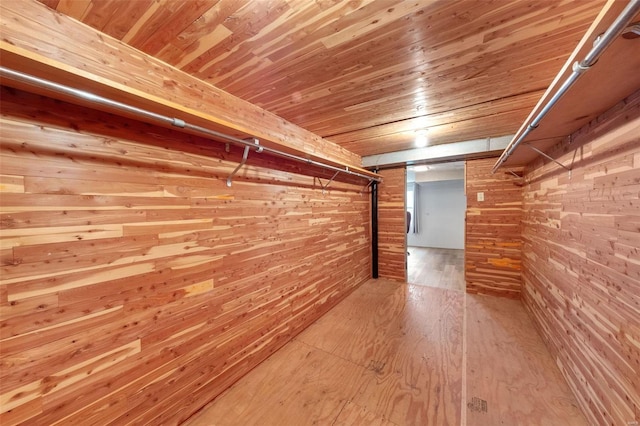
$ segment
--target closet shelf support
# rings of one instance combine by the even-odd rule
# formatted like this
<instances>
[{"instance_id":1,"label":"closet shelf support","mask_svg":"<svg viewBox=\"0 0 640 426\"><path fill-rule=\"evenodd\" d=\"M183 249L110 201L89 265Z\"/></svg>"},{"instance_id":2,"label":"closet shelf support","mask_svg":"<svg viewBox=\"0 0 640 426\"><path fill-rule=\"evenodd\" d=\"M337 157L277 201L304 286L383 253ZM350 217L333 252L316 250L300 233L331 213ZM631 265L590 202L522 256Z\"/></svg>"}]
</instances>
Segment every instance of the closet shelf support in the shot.
<instances>
[{"instance_id":1,"label":"closet shelf support","mask_svg":"<svg viewBox=\"0 0 640 426\"><path fill-rule=\"evenodd\" d=\"M241 162L237 166L232 172L227 179L226 182L227 187L232 187L232 179L235 174L239 171L246 162L248 158L249 150L250 152L251 146L247 144L244 148L244 150ZM259 140L256 138L250 138L246 141L253 141L254 145L259 145ZM262 147L258 146L256 150L258 153L262 152Z\"/></svg>"},{"instance_id":2,"label":"closet shelf support","mask_svg":"<svg viewBox=\"0 0 640 426\"><path fill-rule=\"evenodd\" d=\"M528 143L524 143L523 145L526 146L540 155L544 157L565 169L566 170L570 172L571 172L571 169L552 157L542 151L534 146Z\"/></svg>"}]
</instances>

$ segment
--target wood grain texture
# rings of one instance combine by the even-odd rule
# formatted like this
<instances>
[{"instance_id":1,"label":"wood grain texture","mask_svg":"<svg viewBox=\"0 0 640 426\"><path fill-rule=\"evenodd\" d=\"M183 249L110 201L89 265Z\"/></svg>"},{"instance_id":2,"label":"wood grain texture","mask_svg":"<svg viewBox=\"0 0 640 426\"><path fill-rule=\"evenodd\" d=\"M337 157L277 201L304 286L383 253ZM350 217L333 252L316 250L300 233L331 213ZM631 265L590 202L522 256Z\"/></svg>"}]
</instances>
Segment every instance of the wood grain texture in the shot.
<instances>
[{"instance_id":1,"label":"wood grain texture","mask_svg":"<svg viewBox=\"0 0 640 426\"><path fill-rule=\"evenodd\" d=\"M402 168L382 170L378 173L383 177L383 181L378 187L378 256L379 276L403 282L407 280L406 251L406 168Z\"/></svg>"},{"instance_id":2,"label":"wood grain texture","mask_svg":"<svg viewBox=\"0 0 640 426\"><path fill-rule=\"evenodd\" d=\"M320 160L351 165L356 168L362 163L359 156L263 109L196 78L88 26L82 24L33 0L1 2L0 9L2 16L2 47L3 66L87 91L159 113L241 138L252 136L258 137L263 145ZM195 5L202 5L208 2L155 2L149 7L174 8L176 13L186 13ZM156 24L165 28L168 16L156 17ZM24 86L6 79L3 83L25 90ZM92 17L96 10L90 5L87 13ZM144 2L134 2L142 7ZM51 97L51 93L40 93ZM124 2L116 2L119 7ZM99 5L106 7L106 2Z\"/></svg>"},{"instance_id":3,"label":"wood grain texture","mask_svg":"<svg viewBox=\"0 0 640 426\"><path fill-rule=\"evenodd\" d=\"M428 127L433 144L513 134L526 117L605 3L601 0L476 1L358 0L354 1L310 0L211 0L192 2L138 0L134 2L94 0L40 0L46 4L144 52L311 131L335 141L361 155L414 148L415 130Z\"/></svg>"},{"instance_id":4,"label":"wood grain texture","mask_svg":"<svg viewBox=\"0 0 640 426\"><path fill-rule=\"evenodd\" d=\"M491 171L495 160L491 159L471 160L466 162L465 171L465 182L467 199L465 245L465 276L467 292L516 298L520 298L521 286L521 261L522 239L521 235L522 205L522 180L502 171L492 175ZM478 201L478 193L483 193L484 201Z\"/></svg>"},{"instance_id":5,"label":"wood grain texture","mask_svg":"<svg viewBox=\"0 0 640 426\"><path fill-rule=\"evenodd\" d=\"M464 407L468 426L505 425L584 426L588 424L562 375L520 301L468 294L466 298L465 318L466 399Z\"/></svg>"},{"instance_id":6,"label":"wood grain texture","mask_svg":"<svg viewBox=\"0 0 640 426\"><path fill-rule=\"evenodd\" d=\"M362 186L337 181L323 194L314 176L299 173L298 166L254 155L228 188L224 182L242 154L239 150L224 151L224 147L210 141L2 87L0 247L0 389L0 424L174 424L183 421L307 326L370 276L369 198L360 194Z\"/></svg>"},{"instance_id":7,"label":"wood grain texture","mask_svg":"<svg viewBox=\"0 0 640 426\"><path fill-rule=\"evenodd\" d=\"M354 368L350 362L338 358L316 348L295 340L277 352L278 357L271 357L251 372L249 378L238 382L195 417L189 425L209 426L213 424L220 426L231 425L333 424L345 404L357 391L361 381L362 371Z\"/></svg>"},{"instance_id":8,"label":"wood grain texture","mask_svg":"<svg viewBox=\"0 0 640 426\"><path fill-rule=\"evenodd\" d=\"M587 416L589 423L594 425L629 424L640 421L640 259L640 92L636 92L556 147L551 154L572 167L571 174L555 165L538 160L527 169L525 178L523 234L524 240L523 274L524 286L523 299Z\"/></svg>"},{"instance_id":9,"label":"wood grain texture","mask_svg":"<svg viewBox=\"0 0 640 426\"><path fill-rule=\"evenodd\" d=\"M453 290L465 291L464 268L464 250L417 247L408 247L407 268L408 277L407 282L412 284L443 288Z\"/></svg>"},{"instance_id":10,"label":"wood grain texture","mask_svg":"<svg viewBox=\"0 0 640 426\"><path fill-rule=\"evenodd\" d=\"M234 425L361 425L402 426L425 425L551 425L584 426L586 422L570 390L520 302L511 300L379 279L366 282L325 315L187 422L188 426ZM482 404L478 400L487 402L487 411L480 411Z\"/></svg>"},{"instance_id":11,"label":"wood grain texture","mask_svg":"<svg viewBox=\"0 0 640 426\"><path fill-rule=\"evenodd\" d=\"M462 376L462 312L464 293L410 285L382 279L368 281L310 327L222 395L195 417L190 425L271 425L352 424L376 425L460 424L460 395Z\"/></svg>"},{"instance_id":12,"label":"wood grain texture","mask_svg":"<svg viewBox=\"0 0 640 426\"><path fill-rule=\"evenodd\" d=\"M612 107L622 99L640 88L640 75L637 71L640 67L640 43L633 43L624 37L617 37L611 41L595 63L589 68L590 72L582 74L550 110L546 111L544 119L539 122L535 130L519 141L532 145L545 152ZM602 7L602 9L564 64L534 108L523 122L513 140L518 139L530 123L556 94L572 73L574 63L585 59L593 47L593 41L611 27L628 5L628 1L608 0ZM526 165L533 161L539 154L521 144L504 163L506 167L517 165ZM635 23L640 22L640 12L628 22Z\"/></svg>"}]
</instances>

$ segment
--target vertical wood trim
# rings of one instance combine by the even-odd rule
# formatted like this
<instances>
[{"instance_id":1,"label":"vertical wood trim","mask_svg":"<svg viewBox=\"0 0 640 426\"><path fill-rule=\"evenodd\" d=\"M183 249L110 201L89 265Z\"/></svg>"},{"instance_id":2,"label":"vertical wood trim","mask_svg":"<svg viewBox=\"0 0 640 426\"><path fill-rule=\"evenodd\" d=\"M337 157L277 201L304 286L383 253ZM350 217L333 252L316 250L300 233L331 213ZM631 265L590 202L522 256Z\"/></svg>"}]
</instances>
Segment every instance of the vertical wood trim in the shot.
<instances>
[{"instance_id":1,"label":"vertical wood trim","mask_svg":"<svg viewBox=\"0 0 640 426\"><path fill-rule=\"evenodd\" d=\"M389 169L378 172L384 178L378 189L379 195L378 207L379 213L378 225L379 233L379 277L405 282L407 277L406 262L406 167L393 169Z\"/></svg>"},{"instance_id":2,"label":"vertical wood trim","mask_svg":"<svg viewBox=\"0 0 640 426\"><path fill-rule=\"evenodd\" d=\"M465 276L467 292L515 298L519 298L521 290L521 246L522 190L520 181L511 175L502 171L495 174L490 173L496 159L471 160L466 162L465 173L467 204L465 231ZM478 201L479 192L483 195L485 201Z\"/></svg>"}]
</instances>

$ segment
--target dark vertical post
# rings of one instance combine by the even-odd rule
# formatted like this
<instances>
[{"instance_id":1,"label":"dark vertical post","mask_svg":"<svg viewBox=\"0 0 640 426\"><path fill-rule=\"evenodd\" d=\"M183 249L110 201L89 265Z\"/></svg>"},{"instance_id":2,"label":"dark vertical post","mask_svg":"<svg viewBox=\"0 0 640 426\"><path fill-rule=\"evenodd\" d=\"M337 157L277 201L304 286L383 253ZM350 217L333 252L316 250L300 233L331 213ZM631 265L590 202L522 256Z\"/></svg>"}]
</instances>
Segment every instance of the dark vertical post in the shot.
<instances>
[{"instance_id":1,"label":"dark vertical post","mask_svg":"<svg viewBox=\"0 0 640 426\"><path fill-rule=\"evenodd\" d=\"M372 251L372 278L378 278L378 209L378 183L374 181L371 187L371 227L372 233L371 237Z\"/></svg>"}]
</instances>

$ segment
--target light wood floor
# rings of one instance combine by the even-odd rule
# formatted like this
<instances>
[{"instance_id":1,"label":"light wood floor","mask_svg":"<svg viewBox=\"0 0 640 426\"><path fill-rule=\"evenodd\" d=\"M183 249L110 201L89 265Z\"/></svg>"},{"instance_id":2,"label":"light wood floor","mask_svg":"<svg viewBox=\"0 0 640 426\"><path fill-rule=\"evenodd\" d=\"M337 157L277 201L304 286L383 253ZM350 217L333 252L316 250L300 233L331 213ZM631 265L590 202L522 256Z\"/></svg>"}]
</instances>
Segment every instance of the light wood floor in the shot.
<instances>
[{"instance_id":1,"label":"light wood floor","mask_svg":"<svg viewBox=\"0 0 640 426\"><path fill-rule=\"evenodd\" d=\"M408 247L407 267L408 283L449 289L463 291L465 290L464 273L464 250L434 248L412 247Z\"/></svg>"},{"instance_id":2,"label":"light wood floor","mask_svg":"<svg viewBox=\"0 0 640 426\"><path fill-rule=\"evenodd\" d=\"M461 291L398 283L384 280L369 280L337 306L216 399L188 422L190 426L237 425L388 425L553 425L587 425L568 389L518 301L465 294Z\"/></svg>"}]
</instances>

